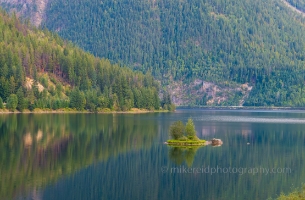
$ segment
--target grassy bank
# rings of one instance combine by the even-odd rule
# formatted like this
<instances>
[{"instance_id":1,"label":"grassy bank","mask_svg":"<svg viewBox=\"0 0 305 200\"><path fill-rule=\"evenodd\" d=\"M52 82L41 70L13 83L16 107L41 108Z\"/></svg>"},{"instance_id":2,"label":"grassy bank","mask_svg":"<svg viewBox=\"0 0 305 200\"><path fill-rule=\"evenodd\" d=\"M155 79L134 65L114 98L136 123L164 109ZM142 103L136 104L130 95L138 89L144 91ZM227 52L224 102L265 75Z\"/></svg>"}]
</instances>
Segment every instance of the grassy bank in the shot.
<instances>
[{"instance_id":1,"label":"grassy bank","mask_svg":"<svg viewBox=\"0 0 305 200\"><path fill-rule=\"evenodd\" d=\"M167 140L167 142L165 142L169 145L174 146L200 146L205 145L206 141L204 140L177 140L171 139L173 140Z\"/></svg>"}]
</instances>

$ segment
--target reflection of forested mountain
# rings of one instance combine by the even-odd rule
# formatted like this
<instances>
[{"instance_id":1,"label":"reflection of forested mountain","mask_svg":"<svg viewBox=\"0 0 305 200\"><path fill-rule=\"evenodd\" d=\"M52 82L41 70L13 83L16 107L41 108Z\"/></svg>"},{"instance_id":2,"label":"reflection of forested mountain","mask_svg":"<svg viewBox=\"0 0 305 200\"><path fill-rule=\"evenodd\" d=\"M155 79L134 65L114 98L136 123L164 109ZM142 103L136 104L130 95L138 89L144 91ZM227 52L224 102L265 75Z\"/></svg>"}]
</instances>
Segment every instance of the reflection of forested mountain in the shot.
<instances>
[{"instance_id":1,"label":"reflection of forested mountain","mask_svg":"<svg viewBox=\"0 0 305 200\"><path fill-rule=\"evenodd\" d=\"M45 185L50 182L56 181L59 177L70 174L95 162L106 160L111 156L116 156L127 151L149 147L155 136L157 126L153 122L141 121L141 124L137 124L135 119L138 115L130 115L126 116L113 114L108 115L88 114L52 114L34 114L21 114L19 115L4 115L0 116L0 174L1 178L0 187L0 198L5 198L9 199L21 192L27 190Z\"/></svg>"},{"instance_id":2,"label":"reflection of forested mountain","mask_svg":"<svg viewBox=\"0 0 305 200\"><path fill-rule=\"evenodd\" d=\"M260 173L254 174L247 173L242 175L229 173L208 174L196 173L187 174L179 173L161 173L161 167L182 167L172 162L171 157L170 147L164 145L153 145L152 148L126 154L80 171L55 185L47 188L41 194L44 199L164 199L174 199L178 200L191 199L264 199L277 196L283 191L290 192L292 186L300 186L305 178L304 160L305 156L305 145L304 124L300 124L226 123L216 123L205 122L200 125L197 120L196 128L200 129L215 125L215 132L212 137L221 138L224 143L220 149L208 146L197 150L191 167L215 167L226 168L230 167L245 168L291 168L291 173L267 174ZM244 128L252 131L248 135L242 134ZM187 167L187 161L182 166Z\"/></svg>"}]
</instances>

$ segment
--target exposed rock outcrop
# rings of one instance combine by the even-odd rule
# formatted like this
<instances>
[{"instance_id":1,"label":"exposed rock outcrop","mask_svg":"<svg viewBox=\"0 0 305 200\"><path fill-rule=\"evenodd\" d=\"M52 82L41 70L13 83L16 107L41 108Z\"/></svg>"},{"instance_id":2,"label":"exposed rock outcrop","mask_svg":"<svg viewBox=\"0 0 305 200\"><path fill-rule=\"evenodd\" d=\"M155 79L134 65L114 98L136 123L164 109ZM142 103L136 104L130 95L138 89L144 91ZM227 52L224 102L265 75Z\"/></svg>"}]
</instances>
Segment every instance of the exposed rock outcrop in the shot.
<instances>
[{"instance_id":1,"label":"exposed rock outcrop","mask_svg":"<svg viewBox=\"0 0 305 200\"><path fill-rule=\"evenodd\" d=\"M45 18L46 17L45 12L46 7L48 2L48 0L0 0L0 5L11 12L16 12L17 16L19 16L30 19L32 24L36 26L40 26L42 22Z\"/></svg>"},{"instance_id":2,"label":"exposed rock outcrop","mask_svg":"<svg viewBox=\"0 0 305 200\"><path fill-rule=\"evenodd\" d=\"M218 105L224 102L228 101L232 101L232 97L238 95L239 99L235 103L236 106L242 106L245 100L248 96L252 89L252 87L247 83L242 84L230 83L225 82L225 83L218 84L197 79L192 82L188 84L184 84L180 81L181 82L174 82L170 84L167 88L171 95L173 103L178 106L191 105L198 105L198 101L202 105L204 102L207 106Z\"/></svg>"}]
</instances>

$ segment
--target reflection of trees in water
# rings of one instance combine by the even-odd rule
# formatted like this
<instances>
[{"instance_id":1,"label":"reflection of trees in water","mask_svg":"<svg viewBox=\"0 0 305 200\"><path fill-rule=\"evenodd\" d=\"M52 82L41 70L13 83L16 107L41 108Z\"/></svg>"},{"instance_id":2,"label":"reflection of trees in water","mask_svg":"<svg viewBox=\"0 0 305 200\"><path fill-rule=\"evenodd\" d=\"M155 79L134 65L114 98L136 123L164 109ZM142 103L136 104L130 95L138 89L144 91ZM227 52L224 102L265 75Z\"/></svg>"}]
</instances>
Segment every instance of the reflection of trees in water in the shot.
<instances>
[{"instance_id":1,"label":"reflection of trees in water","mask_svg":"<svg viewBox=\"0 0 305 200\"><path fill-rule=\"evenodd\" d=\"M110 159L106 162L91 166L69 178L64 180L58 185L46 188L43 195L44 199L166 199L265 199L276 196L282 191L291 191L292 184L298 186L304 181L305 177L304 159L305 155L304 135L305 125L268 125L260 124L251 128L252 134L246 138L241 134L236 134L235 130L241 130L240 126L236 123L236 127L228 126L218 127L222 136L216 135L224 141L222 148L214 148L210 146L204 147L196 152L196 157L193 161L192 168L212 167L217 168L240 167L244 168L263 167L269 168L276 167L291 167L292 173L288 174L267 174L259 173L255 174L223 173L216 173L212 175L208 173L170 173L170 168L175 166L173 158L181 162L181 150L173 151L166 145L154 145L148 150L144 149L138 152L130 152L125 156L120 156L116 159ZM162 166L168 167L169 171L162 173ZM167 131L171 123L167 123L163 129ZM251 138L251 145L246 144ZM165 138L169 137L165 134Z\"/></svg>"},{"instance_id":2,"label":"reflection of trees in water","mask_svg":"<svg viewBox=\"0 0 305 200\"><path fill-rule=\"evenodd\" d=\"M174 162L176 165L180 165L185 161L186 163L189 167L192 166L197 150L201 147L171 147L169 150L169 156L170 160Z\"/></svg>"},{"instance_id":3,"label":"reflection of trees in water","mask_svg":"<svg viewBox=\"0 0 305 200\"><path fill-rule=\"evenodd\" d=\"M141 124L137 124L136 115L130 115L126 116L122 115L78 114L22 114L16 115L0 115L0 173L1 177L0 188L0 198L4 197L9 199L21 192L29 189L33 187L38 187L57 180L61 176L70 174L95 162L107 160L109 156L114 156L131 150L145 148L150 146L156 134L156 124L152 122L141 121Z\"/></svg>"}]
</instances>

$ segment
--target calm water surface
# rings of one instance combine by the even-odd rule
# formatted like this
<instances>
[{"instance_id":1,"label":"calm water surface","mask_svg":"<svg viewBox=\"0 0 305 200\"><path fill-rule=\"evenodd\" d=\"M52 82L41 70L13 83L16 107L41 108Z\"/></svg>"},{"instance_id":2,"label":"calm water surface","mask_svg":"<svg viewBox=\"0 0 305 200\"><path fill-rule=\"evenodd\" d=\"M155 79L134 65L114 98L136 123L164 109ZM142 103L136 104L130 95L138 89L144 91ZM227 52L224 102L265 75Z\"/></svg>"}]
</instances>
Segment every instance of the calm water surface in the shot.
<instances>
[{"instance_id":1,"label":"calm water surface","mask_svg":"<svg viewBox=\"0 0 305 200\"><path fill-rule=\"evenodd\" d=\"M90 199L112 199L116 200L153 199L218 199L265 199L278 196L282 192L288 192L305 182L305 112L291 111L224 111L202 110L179 110L175 113L121 114L10 114L0 115L0 199L71 199L75 200ZM223 140L223 145L219 147L208 146L200 148L187 149L171 148L162 143L168 139L169 126L178 119L186 122L189 117L193 118L197 133L200 138L206 139L219 138Z\"/></svg>"}]
</instances>

